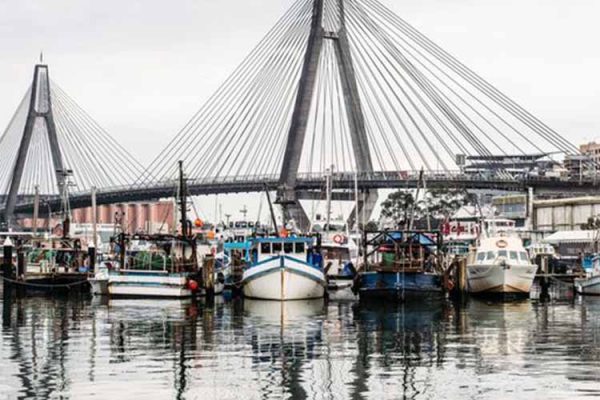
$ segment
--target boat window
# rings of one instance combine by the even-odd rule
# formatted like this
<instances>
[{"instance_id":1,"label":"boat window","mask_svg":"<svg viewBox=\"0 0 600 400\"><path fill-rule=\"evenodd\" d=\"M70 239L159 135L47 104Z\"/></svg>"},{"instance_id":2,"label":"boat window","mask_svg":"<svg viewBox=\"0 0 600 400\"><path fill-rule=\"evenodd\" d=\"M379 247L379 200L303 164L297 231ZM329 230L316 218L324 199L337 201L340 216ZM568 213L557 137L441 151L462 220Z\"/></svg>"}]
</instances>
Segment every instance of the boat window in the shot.
<instances>
[{"instance_id":1,"label":"boat window","mask_svg":"<svg viewBox=\"0 0 600 400\"><path fill-rule=\"evenodd\" d=\"M485 252L481 252L477 254L477 261L479 262L483 262L485 260L486 256Z\"/></svg>"},{"instance_id":2,"label":"boat window","mask_svg":"<svg viewBox=\"0 0 600 400\"><path fill-rule=\"evenodd\" d=\"M261 254L270 254L271 252L271 243L269 242L264 242L262 243L261 244Z\"/></svg>"},{"instance_id":3,"label":"boat window","mask_svg":"<svg viewBox=\"0 0 600 400\"><path fill-rule=\"evenodd\" d=\"M294 243L290 242L287 242L283 244L284 253L288 254L293 252L294 250Z\"/></svg>"},{"instance_id":4,"label":"boat window","mask_svg":"<svg viewBox=\"0 0 600 400\"><path fill-rule=\"evenodd\" d=\"M498 252L498 256L501 257L505 257L505 259L508 255L506 250L499 250Z\"/></svg>"},{"instance_id":5,"label":"boat window","mask_svg":"<svg viewBox=\"0 0 600 400\"><path fill-rule=\"evenodd\" d=\"M520 254L521 260L524 262L528 263L529 261L529 259L526 252L521 251Z\"/></svg>"},{"instance_id":6,"label":"boat window","mask_svg":"<svg viewBox=\"0 0 600 400\"><path fill-rule=\"evenodd\" d=\"M510 259L513 260L518 260L517 252L515 251L510 251Z\"/></svg>"},{"instance_id":7,"label":"boat window","mask_svg":"<svg viewBox=\"0 0 600 400\"><path fill-rule=\"evenodd\" d=\"M295 252L298 253L303 253L305 250L305 243L301 242L299 242L295 244Z\"/></svg>"},{"instance_id":8,"label":"boat window","mask_svg":"<svg viewBox=\"0 0 600 400\"><path fill-rule=\"evenodd\" d=\"M488 260L492 260L495 259L496 256L494 251L489 251L488 250L487 255L486 259Z\"/></svg>"},{"instance_id":9,"label":"boat window","mask_svg":"<svg viewBox=\"0 0 600 400\"><path fill-rule=\"evenodd\" d=\"M282 243L280 242L273 242L272 245L272 249L273 253L280 253L282 250Z\"/></svg>"}]
</instances>

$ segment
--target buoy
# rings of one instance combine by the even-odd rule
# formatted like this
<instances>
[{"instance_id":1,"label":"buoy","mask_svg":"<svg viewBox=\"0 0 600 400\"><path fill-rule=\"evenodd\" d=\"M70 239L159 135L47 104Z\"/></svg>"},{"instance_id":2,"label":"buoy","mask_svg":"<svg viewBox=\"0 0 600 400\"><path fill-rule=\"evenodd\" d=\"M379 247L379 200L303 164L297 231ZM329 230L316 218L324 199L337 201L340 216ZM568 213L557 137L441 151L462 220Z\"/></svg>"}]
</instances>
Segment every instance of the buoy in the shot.
<instances>
[{"instance_id":1,"label":"buoy","mask_svg":"<svg viewBox=\"0 0 600 400\"><path fill-rule=\"evenodd\" d=\"M195 227L200 228L204 226L203 222L200 218L196 218L194 222Z\"/></svg>"},{"instance_id":2,"label":"buoy","mask_svg":"<svg viewBox=\"0 0 600 400\"><path fill-rule=\"evenodd\" d=\"M284 228L282 228L280 232L280 237L285 238L289 237L288 236L288 230Z\"/></svg>"},{"instance_id":3,"label":"buoy","mask_svg":"<svg viewBox=\"0 0 600 400\"><path fill-rule=\"evenodd\" d=\"M188 288L192 291L196 291L198 288L198 283L194 280L189 280L187 286L188 284Z\"/></svg>"}]
</instances>

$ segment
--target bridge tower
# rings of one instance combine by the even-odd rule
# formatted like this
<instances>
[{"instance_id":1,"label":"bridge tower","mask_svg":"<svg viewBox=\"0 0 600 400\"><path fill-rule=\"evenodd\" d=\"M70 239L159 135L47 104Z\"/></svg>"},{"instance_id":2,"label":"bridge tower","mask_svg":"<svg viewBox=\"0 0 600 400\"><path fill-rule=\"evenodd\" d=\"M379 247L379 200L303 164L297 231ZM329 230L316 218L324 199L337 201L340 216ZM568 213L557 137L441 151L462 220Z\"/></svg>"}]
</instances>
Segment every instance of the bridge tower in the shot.
<instances>
[{"instance_id":1,"label":"bridge tower","mask_svg":"<svg viewBox=\"0 0 600 400\"><path fill-rule=\"evenodd\" d=\"M362 107L346 28L344 0L336 0L339 25L337 31L326 31L323 26L324 8L324 0L313 0L313 5L311 27L290 126L284 156L284 162L281 169L277 202L283 205L286 219L294 219L301 228L309 228L310 222L299 202L301 196L296 190L296 184L307 127L317 79L319 62L322 53L324 40L334 41L334 47L349 127L352 146L358 173L373 172L373 166L365 126L365 120ZM370 191L358 202L359 212L370 216L377 199L377 192Z\"/></svg>"},{"instance_id":2,"label":"bridge tower","mask_svg":"<svg viewBox=\"0 0 600 400\"><path fill-rule=\"evenodd\" d=\"M46 132L52 161L55 171L58 193L62 193L65 182L65 176L63 166L63 160L58 140L56 127L53 112L50 91L50 83L48 66L44 64L35 65L26 120L19 145L15 163L12 168L4 216L4 222L10 226L15 224L14 212L26 162L33 134L35 129L41 129Z\"/></svg>"}]
</instances>

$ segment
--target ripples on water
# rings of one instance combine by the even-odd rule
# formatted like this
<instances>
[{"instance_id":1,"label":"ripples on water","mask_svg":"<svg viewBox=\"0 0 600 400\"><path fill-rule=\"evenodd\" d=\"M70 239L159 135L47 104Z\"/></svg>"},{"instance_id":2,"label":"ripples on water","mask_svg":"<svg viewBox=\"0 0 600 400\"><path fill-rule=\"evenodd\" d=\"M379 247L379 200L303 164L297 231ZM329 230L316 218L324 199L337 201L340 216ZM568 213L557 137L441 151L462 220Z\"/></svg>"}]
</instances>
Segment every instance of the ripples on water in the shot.
<instances>
[{"instance_id":1,"label":"ripples on water","mask_svg":"<svg viewBox=\"0 0 600 400\"><path fill-rule=\"evenodd\" d=\"M312 301L285 303L255 301L215 301L214 305L175 301L115 300L84 298L52 298L30 297L3 301L3 326L0 338L0 398L141 399L185 398L190 399L353 399L528 398L561 399L600 396L600 298L580 298L543 304L534 300L506 303L491 303L471 300L463 308L441 300L402 305Z\"/></svg>"}]
</instances>

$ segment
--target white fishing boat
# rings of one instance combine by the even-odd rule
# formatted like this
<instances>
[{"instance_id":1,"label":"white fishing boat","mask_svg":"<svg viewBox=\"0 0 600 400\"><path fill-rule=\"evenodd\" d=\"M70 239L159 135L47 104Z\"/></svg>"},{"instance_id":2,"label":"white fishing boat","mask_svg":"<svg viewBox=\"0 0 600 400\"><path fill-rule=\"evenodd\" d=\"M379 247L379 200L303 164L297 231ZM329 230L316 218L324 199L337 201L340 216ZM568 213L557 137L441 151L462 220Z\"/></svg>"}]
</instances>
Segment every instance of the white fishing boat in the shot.
<instances>
[{"instance_id":1,"label":"white fishing boat","mask_svg":"<svg viewBox=\"0 0 600 400\"><path fill-rule=\"evenodd\" d=\"M225 243L225 249L234 263L243 261L244 267L242 279L242 288L244 296L250 298L270 300L296 300L320 298L324 297L327 283L323 268L322 256L314 247L315 238L303 237L268 237L264 238L254 238L242 243Z\"/></svg>"},{"instance_id":2,"label":"white fishing boat","mask_svg":"<svg viewBox=\"0 0 600 400\"><path fill-rule=\"evenodd\" d=\"M121 233L113 239L112 260L100 263L94 276L90 281L93 294L104 294L113 297L174 298L181 298L194 296L198 294L202 277L197 255L198 245L196 237L191 233L191 223L186 216L187 207L186 188L183 172L182 161L178 167L180 172L179 187L180 220L181 234L131 234Z\"/></svg>"},{"instance_id":3,"label":"white fishing boat","mask_svg":"<svg viewBox=\"0 0 600 400\"><path fill-rule=\"evenodd\" d=\"M574 283L576 292L580 294L589 295L600 295L600 255L595 255L592 260L592 268L586 271L586 278L581 278L575 279Z\"/></svg>"},{"instance_id":4,"label":"white fishing boat","mask_svg":"<svg viewBox=\"0 0 600 400\"><path fill-rule=\"evenodd\" d=\"M126 239L133 244L133 248L122 250L121 260L107 261L100 263L94 276L90 281L92 288L92 293L114 297L183 298L192 296L198 292L200 276L193 246L193 239L167 235L153 235L154 244L141 250L136 245L138 235L127 236L122 234L124 244ZM146 236L143 241L148 241Z\"/></svg>"},{"instance_id":5,"label":"white fishing boat","mask_svg":"<svg viewBox=\"0 0 600 400\"><path fill-rule=\"evenodd\" d=\"M528 295L536 274L537 266L532 264L520 238L515 235L511 235L511 224L505 221L490 226L489 236L481 239L476 249L469 258L467 266L467 272L469 291L475 294L497 294Z\"/></svg>"}]
</instances>

